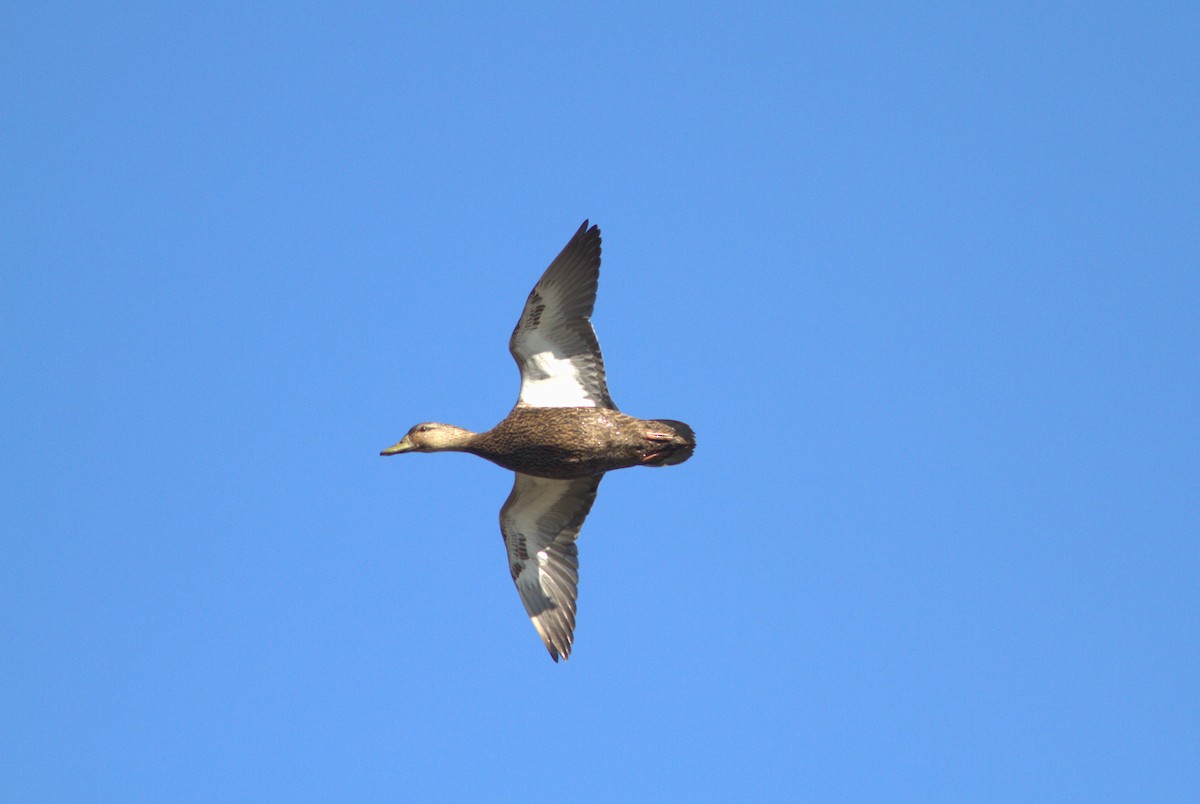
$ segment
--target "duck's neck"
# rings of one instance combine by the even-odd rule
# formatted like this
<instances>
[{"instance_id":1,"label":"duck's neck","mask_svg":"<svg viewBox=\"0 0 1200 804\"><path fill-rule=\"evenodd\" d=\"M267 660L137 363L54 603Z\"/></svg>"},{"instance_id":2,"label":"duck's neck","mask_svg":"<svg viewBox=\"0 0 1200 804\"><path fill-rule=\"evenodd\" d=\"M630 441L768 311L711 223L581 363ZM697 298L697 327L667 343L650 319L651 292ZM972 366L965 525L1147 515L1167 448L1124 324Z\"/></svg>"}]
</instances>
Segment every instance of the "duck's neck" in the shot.
<instances>
[{"instance_id":1,"label":"duck's neck","mask_svg":"<svg viewBox=\"0 0 1200 804\"><path fill-rule=\"evenodd\" d=\"M428 451L433 452L452 451L467 452L471 451L472 446L479 434L458 426L445 424L439 424L436 441L432 439Z\"/></svg>"}]
</instances>

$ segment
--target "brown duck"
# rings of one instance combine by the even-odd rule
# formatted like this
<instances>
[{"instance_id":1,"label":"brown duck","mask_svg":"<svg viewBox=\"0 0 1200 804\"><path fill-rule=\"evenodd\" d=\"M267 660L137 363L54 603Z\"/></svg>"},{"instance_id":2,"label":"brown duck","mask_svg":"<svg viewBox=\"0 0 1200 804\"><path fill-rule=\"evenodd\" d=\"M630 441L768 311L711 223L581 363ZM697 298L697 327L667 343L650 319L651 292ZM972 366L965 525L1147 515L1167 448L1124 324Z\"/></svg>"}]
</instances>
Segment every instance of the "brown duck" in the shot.
<instances>
[{"instance_id":1,"label":"brown duck","mask_svg":"<svg viewBox=\"0 0 1200 804\"><path fill-rule=\"evenodd\" d=\"M478 455L516 473L514 486L500 513L500 524L507 550L511 574L531 620L554 660L570 656L575 625L578 573L576 538L595 498L603 473L632 466L663 466L685 462L695 450L694 432L686 423L670 420L641 420L619 412L608 391L601 351L590 320L598 284L601 249L600 229L585 221L532 290L508 345L521 371L521 388L517 404L505 419L487 432L477 433L452 425L429 422L416 425L396 444L380 453L460 451Z\"/></svg>"}]
</instances>

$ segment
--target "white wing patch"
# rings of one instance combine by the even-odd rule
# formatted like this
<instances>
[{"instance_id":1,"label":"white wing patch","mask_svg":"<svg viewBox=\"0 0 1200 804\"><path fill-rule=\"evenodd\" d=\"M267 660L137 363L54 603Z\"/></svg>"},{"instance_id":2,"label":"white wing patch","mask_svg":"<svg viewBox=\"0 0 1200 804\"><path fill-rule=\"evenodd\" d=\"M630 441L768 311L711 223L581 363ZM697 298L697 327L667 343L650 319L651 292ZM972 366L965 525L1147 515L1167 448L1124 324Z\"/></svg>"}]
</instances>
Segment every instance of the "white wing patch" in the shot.
<instances>
[{"instance_id":1,"label":"white wing patch","mask_svg":"<svg viewBox=\"0 0 1200 804\"><path fill-rule=\"evenodd\" d=\"M569 357L558 357L548 343L547 348L528 356L523 366L523 374L520 393L520 403L535 407L596 407L596 401L592 399L573 360ZM529 338L531 346L542 340L536 336Z\"/></svg>"}]
</instances>

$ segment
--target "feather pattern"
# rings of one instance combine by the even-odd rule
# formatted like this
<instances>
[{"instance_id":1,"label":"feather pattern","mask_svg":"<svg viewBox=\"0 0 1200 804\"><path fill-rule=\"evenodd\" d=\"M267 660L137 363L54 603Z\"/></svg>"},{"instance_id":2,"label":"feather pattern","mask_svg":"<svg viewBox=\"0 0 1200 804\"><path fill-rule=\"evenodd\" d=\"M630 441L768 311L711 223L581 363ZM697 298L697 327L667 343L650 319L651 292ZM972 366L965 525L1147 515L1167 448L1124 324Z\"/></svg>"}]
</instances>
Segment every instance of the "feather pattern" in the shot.
<instances>
[{"instance_id":1,"label":"feather pattern","mask_svg":"<svg viewBox=\"0 0 1200 804\"><path fill-rule=\"evenodd\" d=\"M530 294L510 340L510 350L521 372L521 386L518 405L538 407L600 407L616 410L607 387L602 355L590 318L593 311L598 284L601 244L599 229L585 222L547 269Z\"/></svg>"},{"instance_id":2,"label":"feather pattern","mask_svg":"<svg viewBox=\"0 0 1200 804\"><path fill-rule=\"evenodd\" d=\"M500 526L507 549L511 575L527 612L553 659L569 658L573 640L578 582L578 558L576 539L581 527L593 504L601 476L566 479L551 479L532 476L518 472L510 495L500 511Z\"/></svg>"}]
</instances>

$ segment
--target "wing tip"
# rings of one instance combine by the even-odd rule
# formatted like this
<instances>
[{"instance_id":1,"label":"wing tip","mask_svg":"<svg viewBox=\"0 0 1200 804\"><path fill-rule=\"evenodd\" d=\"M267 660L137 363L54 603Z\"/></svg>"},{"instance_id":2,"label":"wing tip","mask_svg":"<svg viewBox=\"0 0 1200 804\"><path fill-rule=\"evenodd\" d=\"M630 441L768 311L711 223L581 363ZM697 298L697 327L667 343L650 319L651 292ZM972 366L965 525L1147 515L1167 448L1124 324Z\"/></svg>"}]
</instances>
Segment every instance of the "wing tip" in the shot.
<instances>
[{"instance_id":1,"label":"wing tip","mask_svg":"<svg viewBox=\"0 0 1200 804\"><path fill-rule=\"evenodd\" d=\"M573 621L561 629L559 633L554 633L554 629L548 629L535 617L530 617L532 622L554 662L558 663L560 658L564 661L569 659L573 644L573 635L574 625Z\"/></svg>"},{"instance_id":2,"label":"wing tip","mask_svg":"<svg viewBox=\"0 0 1200 804\"><path fill-rule=\"evenodd\" d=\"M541 622L541 614L529 617L543 643L554 662L558 663L560 659L565 660L569 659L573 643L573 637L574 625L573 618L568 622L563 622L559 628L549 628L547 623Z\"/></svg>"},{"instance_id":3,"label":"wing tip","mask_svg":"<svg viewBox=\"0 0 1200 804\"><path fill-rule=\"evenodd\" d=\"M579 228L568 243L568 247L577 242L586 238L590 239L594 238L598 250L601 243L601 233L598 225L591 224L589 219L584 219ZM565 253L567 248L563 248Z\"/></svg>"}]
</instances>

